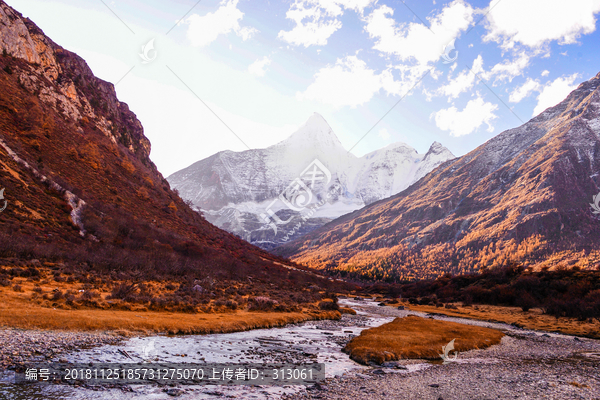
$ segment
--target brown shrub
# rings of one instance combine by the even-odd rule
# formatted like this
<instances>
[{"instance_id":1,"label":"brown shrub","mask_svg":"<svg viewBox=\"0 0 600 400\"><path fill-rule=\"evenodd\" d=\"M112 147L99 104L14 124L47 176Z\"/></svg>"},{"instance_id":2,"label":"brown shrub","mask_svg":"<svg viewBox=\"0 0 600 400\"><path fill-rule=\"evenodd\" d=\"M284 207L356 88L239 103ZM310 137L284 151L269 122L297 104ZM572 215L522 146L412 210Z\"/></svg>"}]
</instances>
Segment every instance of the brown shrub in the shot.
<instances>
[{"instance_id":1,"label":"brown shrub","mask_svg":"<svg viewBox=\"0 0 600 400\"><path fill-rule=\"evenodd\" d=\"M340 308L336 301L330 299L326 299L318 303L318 308L325 311L339 311Z\"/></svg>"},{"instance_id":2,"label":"brown shrub","mask_svg":"<svg viewBox=\"0 0 600 400\"><path fill-rule=\"evenodd\" d=\"M120 283L113 288L110 295L106 299L121 299L123 300L131 296L135 292L137 285L132 283Z\"/></svg>"},{"instance_id":3,"label":"brown shrub","mask_svg":"<svg viewBox=\"0 0 600 400\"><path fill-rule=\"evenodd\" d=\"M278 303L277 301L265 296L260 296L249 299L249 311L269 311L273 310Z\"/></svg>"},{"instance_id":4,"label":"brown shrub","mask_svg":"<svg viewBox=\"0 0 600 400\"><path fill-rule=\"evenodd\" d=\"M84 290L84 291L80 293L79 298L82 300L86 301L90 301L96 298L100 298L102 296L97 291L91 290Z\"/></svg>"},{"instance_id":5,"label":"brown shrub","mask_svg":"<svg viewBox=\"0 0 600 400\"><path fill-rule=\"evenodd\" d=\"M225 306L228 308L232 310L236 310L238 307L238 303L236 301L232 300L228 300L225 302Z\"/></svg>"},{"instance_id":6,"label":"brown shrub","mask_svg":"<svg viewBox=\"0 0 600 400\"><path fill-rule=\"evenodd\" d=\"M531 294L527 293L521 293L517 301L517 306L521 307L522 311L526 312L537 305L537 301L535 299Z\"/></svg>"}]
</instances>

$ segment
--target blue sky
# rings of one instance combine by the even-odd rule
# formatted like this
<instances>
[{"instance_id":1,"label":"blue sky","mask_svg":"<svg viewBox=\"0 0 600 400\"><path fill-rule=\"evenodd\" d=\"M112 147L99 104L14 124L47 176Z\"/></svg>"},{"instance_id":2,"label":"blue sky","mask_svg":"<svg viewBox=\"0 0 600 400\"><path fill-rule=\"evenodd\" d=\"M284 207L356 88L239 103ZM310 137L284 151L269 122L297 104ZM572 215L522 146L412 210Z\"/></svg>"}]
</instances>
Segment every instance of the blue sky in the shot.
<instances>
[{"instance_id":1,"label":"blue sky","mask_svg":"<svg viewBox=\"0 0 600 400\"><path fill-rule=\"evenodd\" d=\"M480 1L295 0L279 1L235 0L185 0L163 1L117 0L7 0L10 5L34 21L52 40L83 57L97 76L116 84L117 95L138 115L153 146L151 157L165 176L219 151L266 147L283 140L316 111L325 117L347 150L359 156L398 141L407 143L424 153L433 141L441 142L455 154L461 156L506 129L515 127L560 101L579 84L600 72L600 35L597 22L600 0L506 0Z\"/></svg>"}]
</instances>

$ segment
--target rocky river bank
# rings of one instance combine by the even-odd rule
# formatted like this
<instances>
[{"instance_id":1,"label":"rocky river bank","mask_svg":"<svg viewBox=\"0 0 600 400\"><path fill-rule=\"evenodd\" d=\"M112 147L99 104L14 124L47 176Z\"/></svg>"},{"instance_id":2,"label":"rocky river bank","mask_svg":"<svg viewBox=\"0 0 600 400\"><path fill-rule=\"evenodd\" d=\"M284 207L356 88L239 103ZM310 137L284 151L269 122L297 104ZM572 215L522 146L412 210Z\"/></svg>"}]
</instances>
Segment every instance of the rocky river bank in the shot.
<instances>
[{"instance_id":1,"label":"rocky river bank","mask_svg":"<svg viewBox=\"0 0 600 400\"><path fill-rule=\"evenodd\" d=\"M111 333L52 331L32 330L5 328L0 330L0 372L17 364L36 362L59 362L64 354L86 348L90 348L105 345L114 345L122 341L124 337Z\"/></svg>"},{"instance_id":2,"label":"rocky river bank","mask_svg":"<svg viewBox=\"0 0 600 400\"><path fill-rule=\"evenodd\" d=\"M357 310L359 315L346 315L339 321L315 321L278 328L216 335L139 337L126 339L109 334L28 331L9 329L0 331L3 346L1 359L4 365L18 361L63 361L81 363L138 361L151 356L153 362L206 363L210 362L325 363L327 380L319 385L278 387L268 386L243 386L129 385L121 388L56 386L29 387L26 392L5 380L0 386L0 399L41 399L56 400L68 397L74 399L205 399L228 398L255 399L435 399L600 399L600 341L558 334L530 331L503 324L446 317L437 315L428 317L502 329L506 334L500 345L483 350L476 350L460 353L455 361L444 364L419 360L403 361L387 366L359 366L340 351L346 343L366 328L379 325L413 312L378 306L375 302L347 300L341 302Z\"/></svg>"}]
</instances>

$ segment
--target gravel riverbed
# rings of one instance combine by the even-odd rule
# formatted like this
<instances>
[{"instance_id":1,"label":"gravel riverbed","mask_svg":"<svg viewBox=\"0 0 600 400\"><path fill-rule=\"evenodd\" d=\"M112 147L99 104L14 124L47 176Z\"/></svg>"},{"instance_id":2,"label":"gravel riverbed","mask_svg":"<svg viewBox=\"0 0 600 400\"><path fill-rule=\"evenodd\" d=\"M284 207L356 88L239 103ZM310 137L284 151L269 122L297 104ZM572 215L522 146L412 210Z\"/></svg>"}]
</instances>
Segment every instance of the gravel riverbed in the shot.
<instances>
[{"instance_id":1,"label":"gravel riverbed","mask_svg":"<svg viewBox=\"0 0 600 400\"><path fill-rule=\"evenodd\" d=\"M0 386L0 398L19 399L133 399L201 399L224 398L305 400L310 399L435 399L579 399L600 400L600 341L558 334L530 331L503 324L410 312L389 307L378 307L375 302L344 299L341 303L358 311L358 315L344 315L341 321L313 321L281 328L219 335L170 337L163 336L125 339L114 334L10 329L0 329L0 370L15 364L34 361L103 362L121 362L125 360L117 349L124 349L134 356L141 354L150 342L156 349L156 358L169 363L178 360L185 362L225 361L290 362L294 363L325 362L329 371L327 380L319 385L282 388L262 386L233 388L222 387L204 388L181 385L165 388L150 385L116 388L54 387L33 391L25 397L15 388ZM455 361L445 364L420 360L402 360L395 367L361 366L352 362L340 349L363 329L410 314L505 330L506 335L501 343L484 350L476 350L460 353Z\"/></svg>"},{"instance_id":2,"label":"gravel riverbed","mask_svg":"<svg viewBox=\"0 0 600 400\"><path fill-rule=\"evenodd\" d=\"M111 333L98 333L55 331L29 330L22 329L2 328L0 332L0 371L20 363L33 362L58 362L63 354L79 350L83 348L89 348L109 344L117 344L125 338Z\"/></svg>"},{"instance_id":3,"label":"gravel riverbed","mask_svg":"<svg viewBox=\"0 0 600 400\"><path fill-rule=\"evenodd\" d=\"M372 367L351 372L340 377L329 378L322 384L282 397L286 400L315 399L349 400L408 399L458 400L471 399L579 399L600 400L600 341L564 335L523 330L508 325L474 320L468 320L435 315L429 317L506 330L506 335L500 344L484 350L474 350L458 354L457 361L446 363L429 363L425 368L407 369ZM352 307L371 315L402 316L407 313L388 307L376 307L353 303ZM405 360L397 363L401 367L408 367L418 361Z\"/></svg>"}]
</instances>

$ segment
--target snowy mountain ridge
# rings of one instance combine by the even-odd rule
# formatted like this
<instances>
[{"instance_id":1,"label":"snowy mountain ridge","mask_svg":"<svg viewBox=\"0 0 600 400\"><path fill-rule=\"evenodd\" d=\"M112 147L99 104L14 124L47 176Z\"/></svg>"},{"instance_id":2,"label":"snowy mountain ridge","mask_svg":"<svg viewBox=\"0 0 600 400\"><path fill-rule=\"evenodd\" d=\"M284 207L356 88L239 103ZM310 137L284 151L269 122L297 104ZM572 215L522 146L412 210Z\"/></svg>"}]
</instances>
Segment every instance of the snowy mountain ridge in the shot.
<instances>
[{"instance_id":1,"label":"snowy mountain ridge","mask_svg":"<svg viewBox=\"0 0 600 400\"><path fill-rule=\"evenodd\" d=\"M394 281L435 278L445 274L465 274L506 265L518 265L537 270L567 268L594 269L600 262L600 226L596 207L600 182L600 72L591 79L582 83L557 105L548 108L521 126L504 131L460 158L447 162L401 193L369 205L354 213L345 215L297 240L273 249L273 253L314 268L327 271L335 275Z\"/></svg>"},{"instance_id":2,"label":"snowy mountain ridge","mask_svg":"<svg viewBox=\"0 0 600 400\"><path fill-rule=\"evenodd\" d=\"M252 243L268 249L282 243L283 238L290 239L288 233L292 230L294 239L340 216L400 192L444 162L455 158L453 153L435 141L426 154L420 154L408 144L398 142L367 154L359 158L347 151L323 117L316 112L295 132L286 139L265 149L254 149L241 152L224 151L199 161L167 178L172 187L178 191L183 199L191 201L215 225L239 236ZM302 225L295 229L297 219L302 219Z\"/></svg>"}]
</instances>

